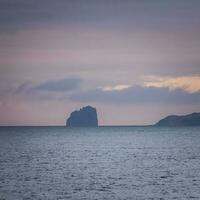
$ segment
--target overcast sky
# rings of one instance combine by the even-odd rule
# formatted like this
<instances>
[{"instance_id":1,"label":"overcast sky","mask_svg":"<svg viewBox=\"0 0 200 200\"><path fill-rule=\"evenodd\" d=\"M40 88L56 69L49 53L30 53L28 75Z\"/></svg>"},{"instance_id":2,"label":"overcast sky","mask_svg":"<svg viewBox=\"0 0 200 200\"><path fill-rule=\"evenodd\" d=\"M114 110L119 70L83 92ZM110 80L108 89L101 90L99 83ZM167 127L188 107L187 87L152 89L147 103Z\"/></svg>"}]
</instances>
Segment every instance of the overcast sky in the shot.
<instances>
[{"instance_id":1,"label":"overcast sky","mask_svg":"<svg viewBox=\"0 0 200 200\"><path fill-rule=\"evenodd\" d=\"M195 112L200 112L200 0L168 0L164 1L156 0L50 0L0 0L0 125L63 125L70 112L83 106L88 105L96 107L98 112L100 125L141 125L154 123L164 116L171 114L185 114Z\"/></svg>"}]
</instances>

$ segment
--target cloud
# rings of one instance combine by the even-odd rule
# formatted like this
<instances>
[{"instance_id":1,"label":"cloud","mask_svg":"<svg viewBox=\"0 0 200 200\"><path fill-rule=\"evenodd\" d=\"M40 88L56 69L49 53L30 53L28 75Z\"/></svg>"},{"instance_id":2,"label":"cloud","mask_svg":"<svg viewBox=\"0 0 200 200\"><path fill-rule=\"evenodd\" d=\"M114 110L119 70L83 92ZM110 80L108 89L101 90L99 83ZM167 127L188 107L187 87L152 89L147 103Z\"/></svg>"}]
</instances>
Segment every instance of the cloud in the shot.
<instances>
[{"instance_id":1,"label":"cloud","mask_svg":"<svg viewBox=\"0 0 200 200\"><path fill-rule=\"evenodd\" d=\"M36 84L29 82L25 82L18 87L15 91L15 94L18 94L27 98L29 97L32 99L56 99L60 101L67 100L84 103L97 102L97 103L130 104L142 104L147 103L152 104L161 103L178 105L179 104L185 105L186 104L193 104L198 105L200 101L200 97L199 76L190 76L192 77L158 78L150 79L144 82L143 85L119 84L110 86L98 87L95 86L91 87L81 87L82 79L78 78L68 78L57 80L49 80L42 83Z\"/></svg>"},{"instance_id":2,"label":"cloud","mask_svg":"<svg viewBox=\"0 0 200 200\"><path fill-rule=\"evenodd\" d=\"M190 24L198 24L199 8L199 1L195 1L177 0L178 1L168 0L167 4L157 1L129 1L131 0L123 1L119 1L107 0L95 1L87 0L83 1L79 0L74 1L52 0L42 0L38 1L32 0L0 0L0 11L1 15L0 20L0 25L12 27L17 26L21 26L33 24L55 22L59 23L74 22L80 22L85 23L89 21L90 23L107 22L107 23L124 22L119 24L125 24L126 20L129 20L129 24L133 25L133 19L141 22L136 25L140 26L146 23L150 27L155 28L155 26L167 26L168 23L178 25L183 24L189 20ZM192 16L196 16L196 18L192 18Z\"/></svg>"},{"instance_id":3,"label":"cloud","mask_svg":"<svg viewBox=\"0 0 200 200\"><path fill-rule=\"evenodd\" d=\"M81 84L82 80L78 78L64 78L66 79L56 80L49 80L45 82L37 84L29 81L26 81L18 86L18 87L12 90L12 96L13 98L17 97L21 99L38 100L43 100L47 101L52 100L58 100L63 99L64 96L68 96L70 93L78 90L81 88Z\"/></svg>"},{"instance_id":4,"label":"cloud","mask_svg":"<svg viewBox=\"0 0 200 200\"><path fill-rule=\"evenodd\" d=\"M19 94L24 92L32 88L32 83L29 81L25 81L24 83L20 84L14 92L15 94Z\"/></svg>"},{"instance_id":5,"label":"cloud","mask_svg":"<svg viewBox=\"0 0 200 200\"><path fill-rule=\"evenodd\" d=\"M145 81L144 84L146 87L150 87L161 88L166 87L170 89L170 90L177 89L179 88L184 90L190 93L194 93L200 91L200 75L194 75L196 76L191 76L173 77L158 77L154 76L146 77L150 80Z\"/></svg>"},{"instance_id":6,"label":"cloud","mask_svg":"<svg viewBox=\"0 0 200 200\"><path fill-rule=\"evenodd\" d=\"M40 85L34 87L31 89L43 91L58 92L65 92L74 90L79 88L81 83L81 79L77 78L67 78L65 79L53 81L52 80L48 81L45 82L40 84Z\"/></svg>"},{"instance_id":7,"label":"cloud","mask_svg":"<svg viewBox=\"0 0 200 200\"><path fill-rule=\"evenodd\" d=\"M118 91L126 89L132 86L130 85L116 85L114 86L110 86L100 87L100 89L102 89L104 91L108 91L117 90Z\"/></svg>"},{"instance_id":8,"label":"cloud","mask_svg":"<svg viewBox=\"0 0 200 200\"><path fill-rule=\"evenodd\" d=\"M185 91L181 89L177 89L171 90L168 88L145 87L140 86L134 86L121 90L106 90L98 89L85 91L74 94L73 93L70 97L71 100L81 102L100 102L118 104L120 103L125 104L132 104L139 103L137 104L146 103L151 103L149 104L156 103L177 104L199 104L200 100L200 92L192 93L192 94Z\"/></svg>"}]
</instances>

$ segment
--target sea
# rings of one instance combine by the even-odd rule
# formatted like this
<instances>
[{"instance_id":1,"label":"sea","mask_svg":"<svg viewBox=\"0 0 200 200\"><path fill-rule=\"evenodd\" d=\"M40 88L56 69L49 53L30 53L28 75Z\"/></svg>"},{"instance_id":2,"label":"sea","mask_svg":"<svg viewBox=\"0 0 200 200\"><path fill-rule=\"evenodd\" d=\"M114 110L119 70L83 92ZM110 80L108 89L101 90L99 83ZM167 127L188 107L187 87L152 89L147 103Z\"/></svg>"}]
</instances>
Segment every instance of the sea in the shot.
<instances>
[{"instance_id":1,"label":"sea","mask_svg":"<svg viewBox=\"0 0 200 200\"><path fill-rule=\"evenodd\" d=\"M200 127L156 127L152 126L136 127L109 127L87 128L51 127L0 127L0 200L63 200L67 199L74 200L164 200L178 199L182 200L195 199L200 199Z\"/></svg>"}]
</instances>

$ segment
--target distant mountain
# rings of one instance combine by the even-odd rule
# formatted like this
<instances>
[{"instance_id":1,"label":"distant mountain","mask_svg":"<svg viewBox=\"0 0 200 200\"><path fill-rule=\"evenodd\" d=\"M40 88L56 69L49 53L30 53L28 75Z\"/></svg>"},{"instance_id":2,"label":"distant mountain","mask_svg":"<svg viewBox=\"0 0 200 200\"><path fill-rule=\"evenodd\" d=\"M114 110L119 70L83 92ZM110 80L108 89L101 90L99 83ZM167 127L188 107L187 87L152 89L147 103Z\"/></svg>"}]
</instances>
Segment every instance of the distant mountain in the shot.
<instances>
[{"instance_id":1,"label":"distant mountain","mask_svg":"<svg viewBox=\"0 0 200 200\"><path fill-rule=\"evenodd\" d=\"M97 127L98 125L98 121L96 109L90 106L86 106L77 111L72 112L66 122L66 126L73 127Z\"/></svg>"},{"instance_id":2,"label":"distant mountain","mask_svg":"<svg viewBox=\"0 0 200 200\"><path fill-rule=\"evenodd\" d=\"M159 126L200 126L200 113L191 113L193 114L183 115L184 116L171 115L165 118L160 120L159 122L154 125Z\"/></svg>"}]
</instances>

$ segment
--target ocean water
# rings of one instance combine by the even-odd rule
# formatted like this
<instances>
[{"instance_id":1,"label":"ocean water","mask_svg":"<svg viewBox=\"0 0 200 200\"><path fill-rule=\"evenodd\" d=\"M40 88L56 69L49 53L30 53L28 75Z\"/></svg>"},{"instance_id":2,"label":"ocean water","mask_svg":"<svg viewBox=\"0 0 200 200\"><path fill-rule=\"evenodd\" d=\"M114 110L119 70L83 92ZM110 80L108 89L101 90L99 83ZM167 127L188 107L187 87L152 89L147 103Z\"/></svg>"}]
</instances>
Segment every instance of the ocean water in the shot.
<instances>
[{"instance_id":1,"label":"ocean water","mask_svg":"<svg viewBox=\"0 0 200 200\"><path fill-rule=\"evenodd\" d=\"M145 199L143 200L164 199L200 199L200 127L165 128L153 127L110 127L88 128L46 127L0 127L0 200L55 200L59 199L86 200L114 200Z\"/></svg>"}]
</instances>

